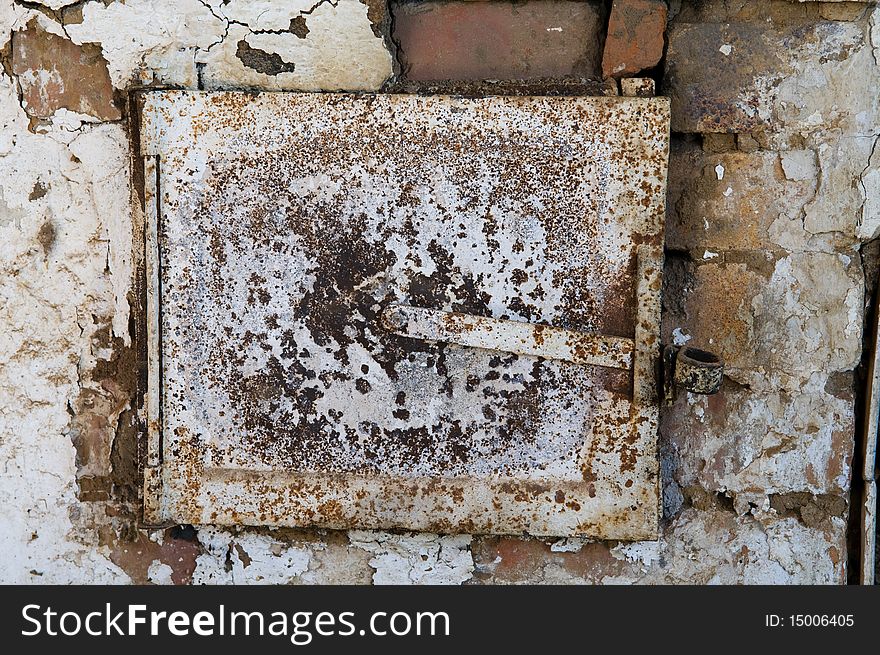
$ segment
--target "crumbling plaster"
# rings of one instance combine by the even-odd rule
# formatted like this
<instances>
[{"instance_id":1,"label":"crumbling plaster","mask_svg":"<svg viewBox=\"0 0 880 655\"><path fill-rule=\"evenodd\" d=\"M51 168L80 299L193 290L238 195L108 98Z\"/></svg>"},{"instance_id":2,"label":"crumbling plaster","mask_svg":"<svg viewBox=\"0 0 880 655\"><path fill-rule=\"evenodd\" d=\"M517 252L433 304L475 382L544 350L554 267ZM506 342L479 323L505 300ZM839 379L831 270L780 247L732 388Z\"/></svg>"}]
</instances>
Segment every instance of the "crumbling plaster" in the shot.
<instances>
[{"instance_id":1,"label":"crumbling plaster","mask_svg":"<svg viewBox=\"0 0 880 655\"><path fill-rule=\"evenodd\" d=\"M676 132L708 133L701 138L677 137L670 169L670 213L665 336L714 347L731 363L723 395L708 399L684 396L665 415L662 432L665 528L660 542L630 544L440 535L209 528L148 531L136 529L137 501L121 492L118 434L134 428L131 385L120 369L135 367L131 319L137 301L133 286L139 259L137 203L132 202L131 153L126 121L63 106L44 117L26 103L22 86L52 79L76 83L64 70L14 73L12 33L39 29L78 45L100 47L116 105L126 113L126 91L148 85L212 89L378 90L393 73L385 10L375 1L171 0L0 2L0 239L0 571L2 582L305 583L365 582L444 583L486 582L667 583L843 582L846 578L846 512L855 426L853 372L860 359L865 301L861 244L880 234L880 93L880 9L871 3L818 3L770 2L765 14L742 2L671 3L667 65L699 88L700 75L683 69L687 55L710 42L722 66L739 52L724 47L731 29L760 44L722 80L726 99L749 128L710 129L681 112Z\"/></svg>"}]
</instances>

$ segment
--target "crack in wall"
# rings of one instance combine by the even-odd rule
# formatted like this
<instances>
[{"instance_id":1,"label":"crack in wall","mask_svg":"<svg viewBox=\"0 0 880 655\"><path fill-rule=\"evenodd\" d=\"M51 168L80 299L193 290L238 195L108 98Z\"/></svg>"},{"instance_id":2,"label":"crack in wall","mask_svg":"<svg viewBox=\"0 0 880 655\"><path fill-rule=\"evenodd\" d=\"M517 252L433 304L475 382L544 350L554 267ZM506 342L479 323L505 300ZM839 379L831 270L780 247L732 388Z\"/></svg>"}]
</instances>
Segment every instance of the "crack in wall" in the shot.
<instances>
[{"instance_id":1,"label":"crack in wall","mask_svg":"<svg viewBox=\"0 0 880 655\"><path fill-rule=\"evenodd\" d=\"M880 221L880 151L878 151L878 143L880 143L880 134L873 134L867 136L874 139L864 168L858 176L858 180L864 200L861 209L861 217L858 225L861 226L865 224L865 214L871 207L872 199L876 204L876 209L878 213L877 220ZM873 195L874 191L868 189L865 179L869 172L875 166L877 170L877 181L876 200ZM875 156L877 157L877 162L874 164ZM876 231L873 236L877 236Z\"/></svg>"},{"instance_id":2,"label":"crack in wall","mask_svg":"<svg viewBox=\"0 0 880 655\"><path fill-rule=\"evenodd\" d=\"M299 14L291 19L290 26L286 29L279 29L275 30L267 29L254 29L246 22L229 18L224 14L216 12L211 4L206 0L197 0L208 9L215 18L224 22L225 28L225 32L222 37L204 49L205 53L209 51L214 47L222 43L228 36L230 25L237 25L246 28L250 34L258 35L261 34L273 34L278 35L293 34L301 39L306 37L296 33L294 29L303 29L295 27L294 22L298 18L303 18L314 13L314 11L326 3L336 8L341 0L320 0L308 9L299 11ZM261 15L256 17L256 21L258 24ZM307 26L304 34L308 33Z\"/></svg>"}]
</instances>

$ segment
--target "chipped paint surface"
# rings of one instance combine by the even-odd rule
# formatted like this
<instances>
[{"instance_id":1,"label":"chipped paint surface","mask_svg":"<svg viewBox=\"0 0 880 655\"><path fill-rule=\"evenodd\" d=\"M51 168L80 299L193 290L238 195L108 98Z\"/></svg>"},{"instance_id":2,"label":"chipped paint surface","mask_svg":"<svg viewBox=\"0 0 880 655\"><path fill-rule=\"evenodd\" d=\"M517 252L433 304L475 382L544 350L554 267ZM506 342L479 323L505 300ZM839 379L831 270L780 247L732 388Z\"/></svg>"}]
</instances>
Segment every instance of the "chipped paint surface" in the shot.
<instances>
[{"instance_id":1,"label":"chipped paint surface","mask_svg":"<svg viewBox=\"0 0 880 655\"><path fill-rule=\"evenodd\" d=\"M193 577L193 584L289 584L308 570L312 555L311 550L304 547L298 547L255 534L247 534L232 536L221 530L208 528L200 531L200 540L205 552L198 557Z\"/></svg>"},{"instance_id":2,"label":"chipped paint surface","mask_svg":"<svg viewBox=\"0 0 880 655\"><path fill-rule=\"evenodd\" d=\"M441 536L427 533L397 535L381 532L351 531L349 535L352 545L363 549L372 554L369 564L375 570L372 578L373 584L461 584L471 579L474 566L472 554L469 549L471 537L467 535L453 535Z\"/></svg>"},{"instance_id":3,"label":"chipped paint surface","mask_svg":"<svg viewBox=\"0 0 880 655\"><path fill-rule=\"evenodd\" d=\"M124 88L135 82L148 82L214 89L233 88L322 90L376 90L392 74L392 58L381 37L376 35L369 6L358 0L316 0L280 3L276 1L224 2L217 0L118 0L110 3L88 2L82 8L82 20L65 27L74 43L102 42L111 77L118 88ZM288 29L296 18L309 29L303 38ZM261 62L276 62L275 66L261 66Z\"/></svg>"},{"instance_id":4,"label":"chipped paint surface","mask_svg":"<svg viewBox=\"0 0 880 655\"><path fill-rule=\"evenodd\" d=\"M659 261L668 124L665 101L649 99L446 98L160 93L145 97L143 152L159 156L163 424L164 494L160 517L190 522L407 528L631 537L656 533L656 402L651 375L656 360ZM572 362L417 339L389 330L382 312L401 303L429 311L463 311L496 319L530 321L636 343L635 374L590 365L609 361Z\"/></svg>"}]
</instances>

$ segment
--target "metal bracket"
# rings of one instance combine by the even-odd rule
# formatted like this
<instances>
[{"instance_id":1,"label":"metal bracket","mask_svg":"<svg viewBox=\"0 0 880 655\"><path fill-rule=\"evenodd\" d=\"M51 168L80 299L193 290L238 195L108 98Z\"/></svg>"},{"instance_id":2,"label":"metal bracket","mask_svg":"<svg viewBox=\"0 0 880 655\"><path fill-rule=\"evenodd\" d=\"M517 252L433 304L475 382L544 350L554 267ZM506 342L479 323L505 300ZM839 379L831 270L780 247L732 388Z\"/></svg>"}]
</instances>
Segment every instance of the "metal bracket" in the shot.
<instances>
[{"instance_id":1,"label":"metal bracket","mask_svg":"<svg viewBox=\"0 0 880 655\"><path fill-rule=\"evenodd\" d=\"M161 502L163 497L161 392L162 386L160 328L160 303L161 284L158 230L160 210L160 164L158 155L145 155L143 159L144 171L145 266L147 278L146 305L147 337L147 387L144 397L146 416L146 445L143 466L143 510L141 526L154 527L163 524Z\"/></svg>"},{"instance_id":2,"label":"metal bracket","mask_svg":"<svg viewBox=\"0 0 880 655\"><path fill-rule=\"evenodd\" d=\"M720 391L724 370L724 364L720 357L710 352L691 347L666 346L663 351L663 397L666 404L672 404L675 400L677 388L680 387L691 393L703 395L712 395Z\"/></svg>"}]
</instances>

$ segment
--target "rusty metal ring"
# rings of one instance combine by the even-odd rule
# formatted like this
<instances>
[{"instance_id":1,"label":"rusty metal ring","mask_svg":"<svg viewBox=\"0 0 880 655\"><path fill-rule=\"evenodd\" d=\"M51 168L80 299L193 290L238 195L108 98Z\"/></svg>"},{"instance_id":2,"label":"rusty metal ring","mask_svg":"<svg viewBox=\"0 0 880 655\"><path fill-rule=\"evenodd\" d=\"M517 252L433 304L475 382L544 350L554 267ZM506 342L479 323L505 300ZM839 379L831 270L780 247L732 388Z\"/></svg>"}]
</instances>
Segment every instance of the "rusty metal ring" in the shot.
<instances>
[{"instance_id":1,"label":"rusty metal ring","mask_svg":"<svg viewBox=\"0 0 880 655\"><path fill-rule=\"evenodd\" d=\"M717 393L722 383L724 366L722 360L714 353L690 347L684 347L678 351L675 363L674 382L693 393L707 395Z\"/></svg>"}]
</instances>

